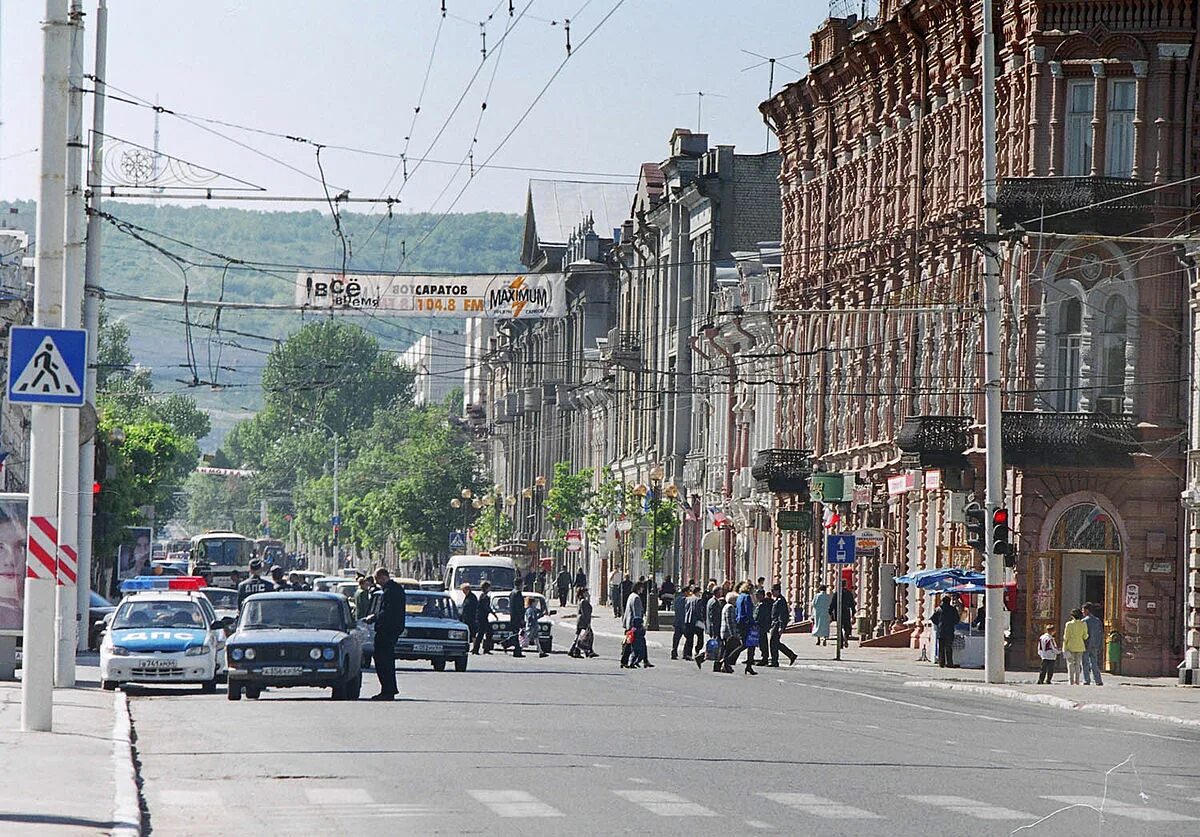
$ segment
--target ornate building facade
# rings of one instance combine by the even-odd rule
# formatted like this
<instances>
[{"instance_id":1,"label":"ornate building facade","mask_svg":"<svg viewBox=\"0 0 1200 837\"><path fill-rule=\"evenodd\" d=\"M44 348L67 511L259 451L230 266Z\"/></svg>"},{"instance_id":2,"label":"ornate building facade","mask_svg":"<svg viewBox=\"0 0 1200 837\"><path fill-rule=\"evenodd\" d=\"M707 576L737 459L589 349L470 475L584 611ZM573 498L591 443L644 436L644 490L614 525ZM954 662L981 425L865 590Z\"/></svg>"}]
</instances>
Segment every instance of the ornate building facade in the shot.
<instances>
[{"instance_id":1,"label":"ornate building facade","mask_svg":"<svg viewBox=\"0 0 1200 837\"><path fill-rule=\"evenodd\" d=\"M862 604L860 626L881 633L907 624L918 643L933 597L888 583L889 574L950 565L977 565L981 557L965 546L962 506L983 494L980 246L999 247L1002 260L1003 428L1006 498L1014 517L1016 599L1010 615L1014 661L1030 656L1032 638L1084 600L1102 605L1106 630L1123 635L1121 665L1126 673L1167 674L1179 660L1184 602L1181 492L1188 366L1183 357L1187 277L1167 236L1191 229L1194 178L1199 172L1195 133L1197 31L1193 4L1175 0L1015 0L996 5L1000 242L981 241L981 24L979 2L882 0L873 20L830 19L812 36L811 72L761 106L779 134L783 156L783 260L775 329L788 357L778 399L777 455L792 457L795 478L811 468L839 479L816 479L850 528L882 529L882 547L863 556L852 575ZM802 605L825 574L816 539L776 534L778 569ZM810 499L803 491L777 494L777 509L801 508Z\"/></svg>"}]
</instances>

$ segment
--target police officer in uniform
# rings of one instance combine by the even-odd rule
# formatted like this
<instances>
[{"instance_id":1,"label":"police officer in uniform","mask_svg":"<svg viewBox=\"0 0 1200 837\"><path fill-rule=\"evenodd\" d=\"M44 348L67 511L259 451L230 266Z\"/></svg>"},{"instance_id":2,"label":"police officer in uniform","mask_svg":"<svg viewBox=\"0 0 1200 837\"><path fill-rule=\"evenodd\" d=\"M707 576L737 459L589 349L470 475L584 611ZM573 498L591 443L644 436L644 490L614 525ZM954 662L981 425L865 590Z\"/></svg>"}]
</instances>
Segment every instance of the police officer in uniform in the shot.
<instances>
[{"instance_id":1,"label":"police officer in uniform","mask_svg":"<svg viewBox=\"0 0 1200 837\"><path fill-rule=\"evenodd\" d=\"M395 643L405 629L406 611L406 598L403 586L391 579L387 568L379 567L373 576L381 592L376 610L363 621L375 624L374 654L376 671L380 684L380 692L370 700L392 701L398 693L395 668Z\"/></svg>"},{"instance_id":2,"label":"police officer in uniform","mask_svg":"<svg viewBox=\"0 0 1200 837\"><path fill-rule=\"evenodd\" d=\"M239 610L249 596L274 590L274 585L269 581L261 577L263 562L256 558L249 563L251 576L237 585Z\"/></svg>"}]
</instances>

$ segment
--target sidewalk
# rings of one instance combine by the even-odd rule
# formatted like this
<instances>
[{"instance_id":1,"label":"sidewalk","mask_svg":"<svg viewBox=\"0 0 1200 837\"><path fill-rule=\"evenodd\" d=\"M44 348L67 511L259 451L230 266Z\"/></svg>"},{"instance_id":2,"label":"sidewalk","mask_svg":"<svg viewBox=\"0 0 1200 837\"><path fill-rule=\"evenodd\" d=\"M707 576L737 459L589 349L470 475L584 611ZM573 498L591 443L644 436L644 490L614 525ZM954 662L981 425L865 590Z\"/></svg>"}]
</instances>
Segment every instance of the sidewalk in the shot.
<instances>
[{"instance_id":1,"label":"sidewalk","mask_svg":"<svg viewBox=\"0 0 1200 837\"><path fill-rule=\"evenodd\" d=\"M1130 677L1105 674L1103 687L1068 685L1066 672L1056 674L1053 686L1037 686L1037 673L1033 671L1008 671L1003 685L986 685L982 669L943 669L933 663L918 661L920 652L913 649L859 648L856 641L842 651L842 661L835 660L835 645L816 647L814 638L805 633L785 634L784 641L798 656L796 664L788 668L785 660L779 671L825 671L893 678L909 688L947 690L1044 705L1059 709L1121 715L1178 725L1200 731L1200 688L1178 686L1175 677ZM616 638L622 637L620 621L613 617L611 608L596 605L593 617L593 627L598 636ZM669 651L672 638L671 615L664 613L660 631L648 633L648 648ZM559 625L565 628L574 627L574 606L558 612Z\"/></svg>"},{"instance_id":2,"label":"sidewalk","mask_svg":"<svg viewBox=\"0 0 1200 837\"><path fill-rule=\"evenodd\" d=\"M54 690L53 732L21 733L21 682L0 682L0 791L0 834L137 835L141 827L128 736L128 714L122 693L101 692L93 678L96 671L80 666L80 688Z\"/></svg>"}]
</instances>

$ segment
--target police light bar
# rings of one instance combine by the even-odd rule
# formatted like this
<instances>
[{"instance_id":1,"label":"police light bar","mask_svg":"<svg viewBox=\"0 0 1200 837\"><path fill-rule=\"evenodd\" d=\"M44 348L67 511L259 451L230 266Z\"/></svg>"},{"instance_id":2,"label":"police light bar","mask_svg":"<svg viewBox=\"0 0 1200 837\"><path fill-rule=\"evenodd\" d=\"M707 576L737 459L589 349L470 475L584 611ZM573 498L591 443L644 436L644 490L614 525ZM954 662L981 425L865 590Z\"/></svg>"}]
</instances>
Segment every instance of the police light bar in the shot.
<instances>
[{"instance_id":1,"label":"police light bar","mask_svg":"<svg viewBox=\"0 0 1200 837\"><path fill-rule=\"evenodd\" d=\"M177 590L196 591L208 585L205 579L198 576L139 576L121 581L120 588L122 593L165 590Z\"/></svg>"}]
</instances>

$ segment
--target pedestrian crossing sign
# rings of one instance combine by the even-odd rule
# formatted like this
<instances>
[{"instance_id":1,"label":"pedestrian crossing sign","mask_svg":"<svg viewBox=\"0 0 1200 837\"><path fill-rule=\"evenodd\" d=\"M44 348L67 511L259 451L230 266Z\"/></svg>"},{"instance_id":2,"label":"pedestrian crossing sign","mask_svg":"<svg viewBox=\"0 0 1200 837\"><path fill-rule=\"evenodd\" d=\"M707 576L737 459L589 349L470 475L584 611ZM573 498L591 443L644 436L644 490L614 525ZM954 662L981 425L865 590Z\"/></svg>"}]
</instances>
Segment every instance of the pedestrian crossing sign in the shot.
<instances>
[{"instance_id":1,"label":"pedestrian crossing sign","mask_svg":"<svg viewBox=\"0 0 1200 837\"><path fill-rule=\"evenodd\" d=\"M19 326L11 328L8 363L8 400L13 403L50 405L64 407L81 407L85 400L83 384L86 374L87 332L82 329L63 329Z\"/></svg>"}]
</instances>

